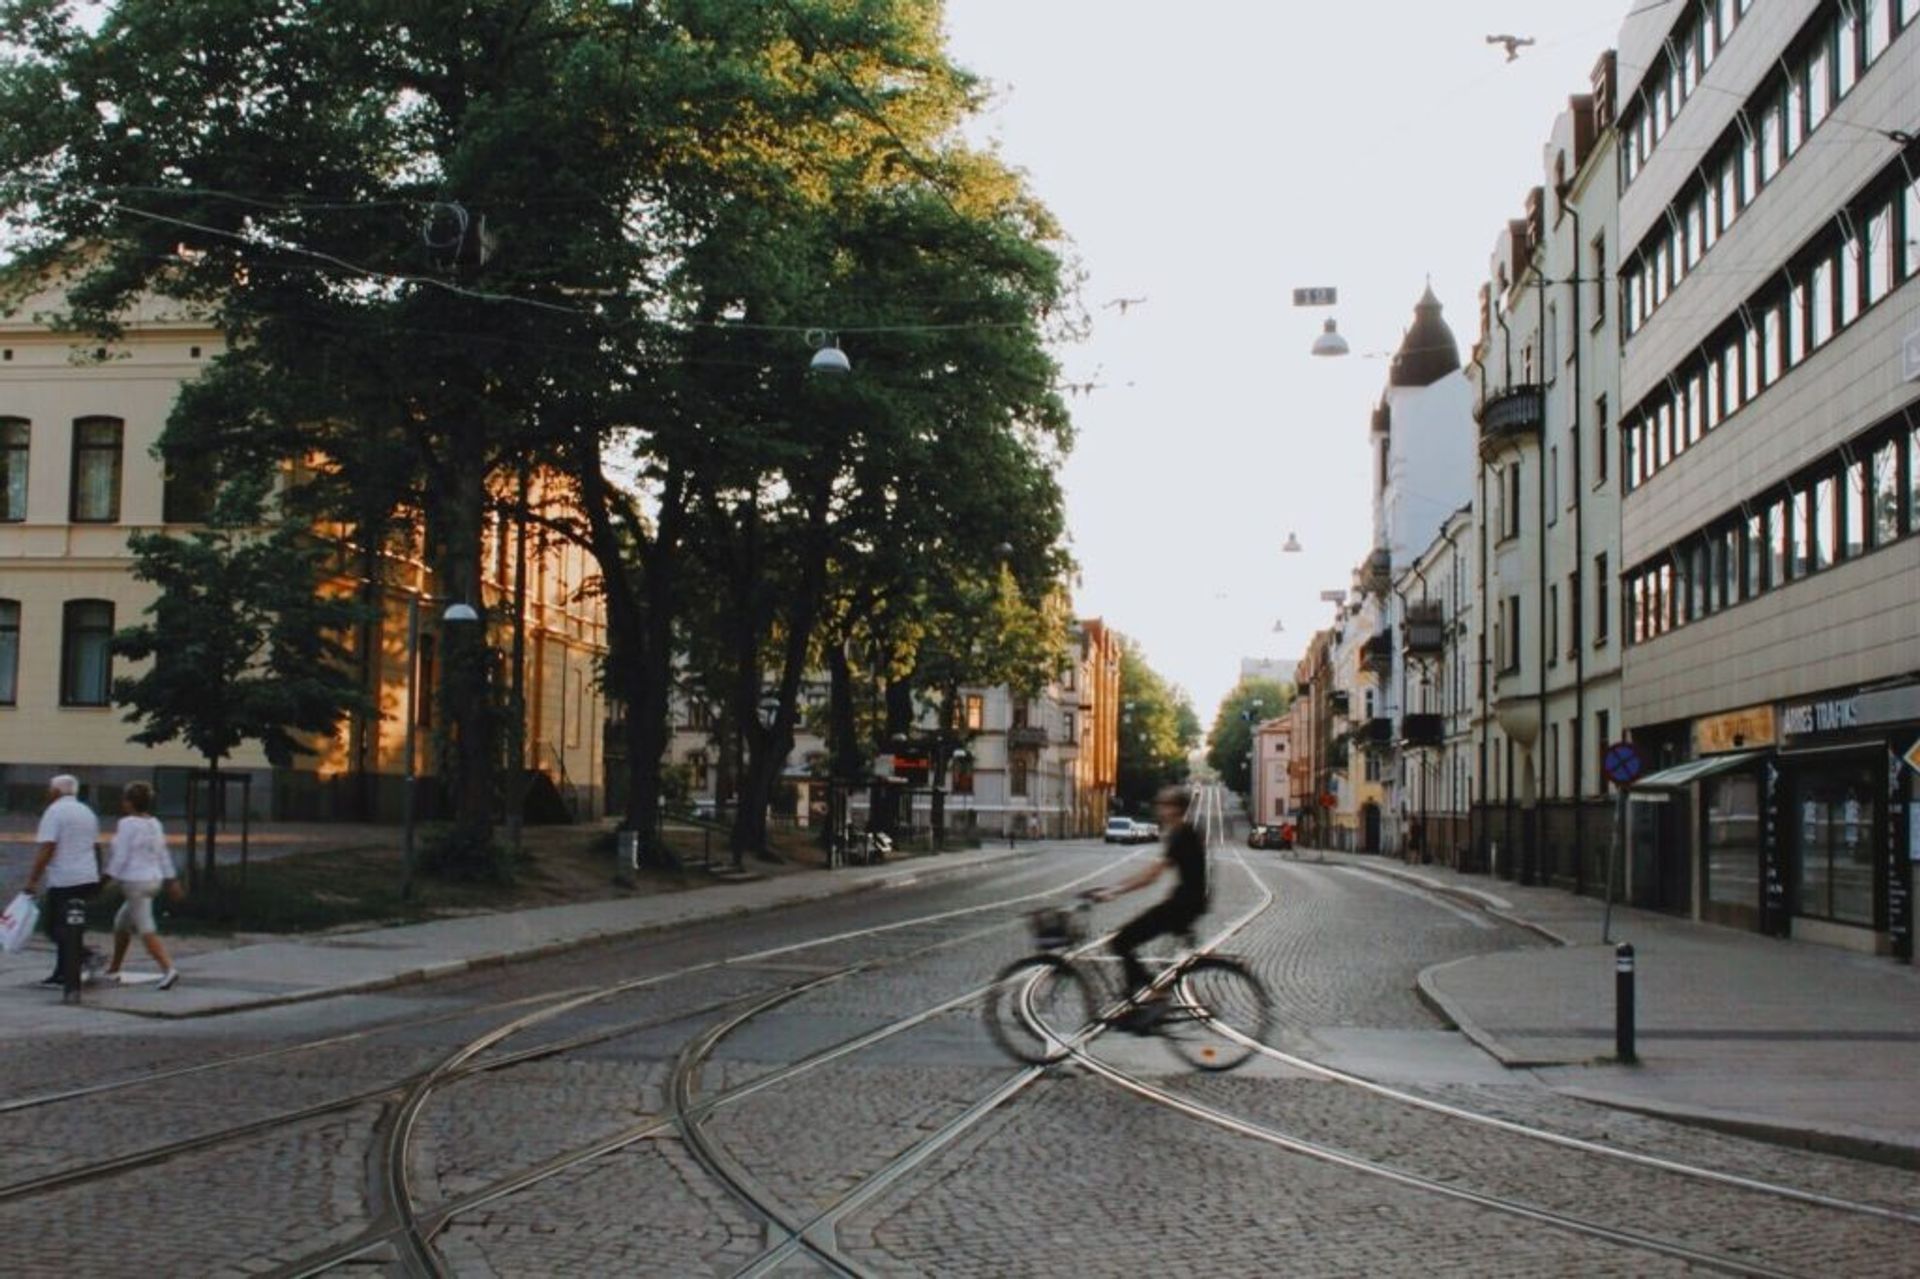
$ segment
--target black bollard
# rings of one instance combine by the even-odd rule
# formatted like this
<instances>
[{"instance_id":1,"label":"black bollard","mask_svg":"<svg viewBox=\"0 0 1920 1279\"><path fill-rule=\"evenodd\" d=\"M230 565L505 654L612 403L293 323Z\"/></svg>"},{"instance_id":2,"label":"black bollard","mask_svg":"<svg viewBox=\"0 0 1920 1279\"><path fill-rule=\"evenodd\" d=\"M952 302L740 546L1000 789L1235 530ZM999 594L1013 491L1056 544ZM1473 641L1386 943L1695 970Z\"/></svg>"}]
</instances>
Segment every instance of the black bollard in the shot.
<instances>
[{"instance_id":1,"label":"black bollard","mask_svg":"<svg viewBox=\"0 0 1920 1279\"><path fill-rule=\"evenodd\" d=\"M86 958L83 942L86 919L86 901L78 896L70 896L62 904L62 928L58 959L63 971L63 1003L76 1003L80 1001Z\"/></svg>"},{"instance_id":2,"label":"black bollard","mask_svg":"<svg viewBox=\"0 0 1920 1279\"><path fill-rule=\"evenodd\" d=\"M1622 943L1616 947L1616 1058L1623 1064L1635 1064L1637 1060L1635 1052L1635 953L1632 944Z\"/></svg>"}]
</instances>

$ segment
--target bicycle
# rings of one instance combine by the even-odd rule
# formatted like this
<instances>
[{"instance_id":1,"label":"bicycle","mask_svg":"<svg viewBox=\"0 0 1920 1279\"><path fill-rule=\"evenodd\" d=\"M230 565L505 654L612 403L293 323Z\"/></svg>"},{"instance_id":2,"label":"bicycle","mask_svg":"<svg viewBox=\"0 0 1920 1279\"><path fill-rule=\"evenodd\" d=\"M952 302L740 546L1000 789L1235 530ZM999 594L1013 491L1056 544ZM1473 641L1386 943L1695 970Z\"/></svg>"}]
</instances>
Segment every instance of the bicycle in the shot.
<instances>
[{"instance_id":1,"label":"bicycle","mask_svg":"<svg viewBox=\"0 0 1920 1279\"><path fill-rule=\"evenodd\" d=\"M1162 968L1153 984L1168 991L1162 1002L1139 1005L1102 964L1090 964L1072 952L1085 940L1093 898L1083 893L1073 908L1047 907L1029 914L1037 951L1004 967L985 996L984 1015L989 1033L1002 1050L1024 1065L1051 1066L1072 1054L1090 1031L1112 1027L1148 1008L1156 1011L1138 1032L1158 1036L1189 1066L1207 1072L1229 1071L1243 1063L1266 1038L1272 1019L1272 997L1258 977L1235 956L1193 952L1191 933L1185 955Z\"/></svg>"}]
</instances>

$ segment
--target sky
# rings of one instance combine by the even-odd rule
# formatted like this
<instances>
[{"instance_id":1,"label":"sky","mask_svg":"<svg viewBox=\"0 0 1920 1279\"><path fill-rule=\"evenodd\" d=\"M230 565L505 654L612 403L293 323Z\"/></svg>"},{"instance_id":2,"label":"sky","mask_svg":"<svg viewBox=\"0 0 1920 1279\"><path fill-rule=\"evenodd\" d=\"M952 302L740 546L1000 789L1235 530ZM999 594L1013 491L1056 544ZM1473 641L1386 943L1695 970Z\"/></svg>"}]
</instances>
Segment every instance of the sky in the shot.
<instances>
[{"instance_id":1,"label":"sky","mask_svg":"<svg viewBox=\"0 0 1920 1279\"><path fill-rule=\"evenodd\" d=\"M1555 119L1617 37L1629 0L1387 0L1334 4L1291 0L946 0L950 51L993 87L992 104L972 132L1026 173L1031 187L1065 225L1095 323L1090 339L1058 351L1065 383L1098 385L1070 398L1078 438L1064 472L1072 550L1082 570L1074 606L1137 639L1152 667L1190 693L1205 725L1237 679L1241 657L1297 657L1332 612L1319 593L1344 588L1371 543L1367 431L1394 350L1429 279L1465 357L1477 335L1477 297L1499 231L1543 180L1543 153ZM1353 347L1346 359L1313 358L1308 350L1329 315ZM1294 309L1294 287L1337 287L1333 310ZM1487 34L1535 38L1512 63ZM1280 551L1292 531L1302 552Z\"/></svg>"}]
</instances>

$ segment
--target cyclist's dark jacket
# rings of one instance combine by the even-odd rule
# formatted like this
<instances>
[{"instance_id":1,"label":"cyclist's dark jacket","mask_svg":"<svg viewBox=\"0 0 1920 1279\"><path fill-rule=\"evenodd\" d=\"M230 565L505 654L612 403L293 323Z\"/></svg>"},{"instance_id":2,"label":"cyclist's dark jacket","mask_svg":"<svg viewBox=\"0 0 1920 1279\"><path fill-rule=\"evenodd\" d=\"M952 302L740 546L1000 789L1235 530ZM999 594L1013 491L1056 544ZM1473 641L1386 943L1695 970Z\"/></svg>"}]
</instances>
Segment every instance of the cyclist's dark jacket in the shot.
<instances>
[{"instance_id":1,"label":"cyclist's dark jacket","mask_svg":"<svg viewBox=\"0 0 1920 1279\"><path fill-rule=\"evenodd\" d=\"M1207 861L1204 842L1199 833L1191 824L1183 820L1175 825L1166 838L1165 857L1178 873L1178 882L1167 902L1197 913L1205 912L1208 906Z\"/></svg>"}]
</instances>

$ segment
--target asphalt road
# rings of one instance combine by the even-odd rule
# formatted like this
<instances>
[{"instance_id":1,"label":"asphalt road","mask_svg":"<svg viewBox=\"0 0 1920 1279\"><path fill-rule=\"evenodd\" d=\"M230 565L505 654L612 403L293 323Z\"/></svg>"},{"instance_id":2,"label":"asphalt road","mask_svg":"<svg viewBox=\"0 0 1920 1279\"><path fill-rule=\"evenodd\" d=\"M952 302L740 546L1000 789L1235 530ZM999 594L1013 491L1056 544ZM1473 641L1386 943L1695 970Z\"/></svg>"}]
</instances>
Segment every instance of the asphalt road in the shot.
<instances>
[{"instance_id":1,"label":"asphalt road","mask_svg":"<svg viewBox=\"0 0 1920 1279\"><path fill-rule=\"evenodd\" d=\"M1028 948L1024 910L1118 875L1153 850L1067 845L983 870L371 995L161 1027L146 1022L0 1048L0 1094L9 1140L0 1147L0 1224L13 1274L294 1274L332 1263L339 1273L714 1275L1665 1274L1690 1269L1679 1254L1576 1231L1515 1209L1561 1214L1781 1273L1900 1273L1920 1232L1914 1224L1756 1193L1723 1178L1755 1177L1920 1214L1920 1177L1581 1107L1495 1066L1419 1004L1413 976L1424 966L1540 940L1462 906L1351 870L1294 861L1215 838L1213 930L1244 923L1222 946L1252 964L1275 996L1274 1047L1462 1107L1721 1173L1720 1182L1611 1159L1421 1109L1264 1057L1227 1076L1195 1075L1154 1039L1106 1033L1088 1045L1097 1060L1195 1109L1182 1112L1078 1064L1024 1073L998 1054L965 997ZM1396 1181L1205 1121L1219 1114L1406 1175ZM1095 927L1113 928L1159 888L1097 908ZM67 1100L32 1100L63 1088L124 1083ZM1486 1202L1450 1197L1431 1186L1468 1188Z\"/></svg>"}]
</instances>

